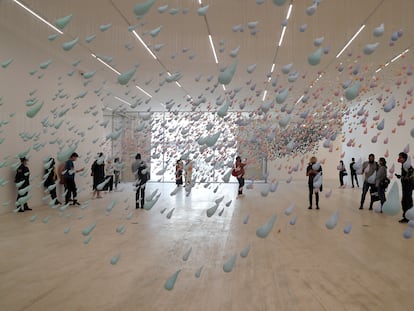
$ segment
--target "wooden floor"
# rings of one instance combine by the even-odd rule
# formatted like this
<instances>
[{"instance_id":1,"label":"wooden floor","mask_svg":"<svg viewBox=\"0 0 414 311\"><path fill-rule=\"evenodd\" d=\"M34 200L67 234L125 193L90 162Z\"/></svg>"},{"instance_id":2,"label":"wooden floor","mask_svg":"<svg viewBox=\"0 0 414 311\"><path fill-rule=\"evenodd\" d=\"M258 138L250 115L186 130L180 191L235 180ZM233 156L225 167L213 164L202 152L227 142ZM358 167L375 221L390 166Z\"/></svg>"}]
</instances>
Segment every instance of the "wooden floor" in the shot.
<instances>
[{"instance_id":1,"label":"wooden floor","mask_svg":"<svg viewBox=\"0 0 414 311\"><path fill-rule=\"evenodd\" d=\"M261 193L268 186L255 184L252 189L245 189L245 197L236 199L237 184L196 185L188 196L183 188L171 195L176 185L151 183L147 186L147 198L157 190L161 195L151 210L135 210L132 184L121 184L122 191L105 193L103 199L90 200L90 194L83 192L80 197L84 205L60 211L46 205L24 213L5 213L0 217L0 310L238 310L414 310L414 239L404 239L403 234L408 226L397 222L401 215L391 216L366 210L358 211L361 189L339 189L336 181L325 181L319 211L307 209L307 184L303 182L279 183L277 190L266 195ZM267 238L259 238L255 231L269 221L274 214L278 217ZM337 226L330 230L324 225L335 211L340 211ZM165 289L166 281L180 270L172 290ZM223 267L235 254L236 261L230 272L224 272ZM222 199L214 215L207 217L206 211ZM284 211L292 204L296 204L293 213L287 216ZM349 234L344 234L344 228L351 223L353 227ZM97 226L87 235L87 229L92 229L93 225Z\"/></svg>"}]
</instances>

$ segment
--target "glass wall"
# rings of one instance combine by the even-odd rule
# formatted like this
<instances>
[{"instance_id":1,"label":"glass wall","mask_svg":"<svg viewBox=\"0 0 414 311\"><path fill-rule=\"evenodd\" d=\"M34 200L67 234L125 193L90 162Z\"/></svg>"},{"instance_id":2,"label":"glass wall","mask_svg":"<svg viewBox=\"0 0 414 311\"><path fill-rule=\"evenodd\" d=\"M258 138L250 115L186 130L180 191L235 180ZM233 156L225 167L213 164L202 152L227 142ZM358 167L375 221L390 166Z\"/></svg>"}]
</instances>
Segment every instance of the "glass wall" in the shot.
<instances>
[{"instance_id":1,"label":"glass wall","mask_svg":"<svg viewBox=\"0 0 414 311\"><path fill-rule=\"evenodd\" d=\"M122 181L132 181L133 177L130 171L130 166L137 152L142 153L142 158L150 164L151 170L151 180L159 182L175 182L175 167L177 160L182 159L184 163L190 159L193 163L193 180L206 183L215 182L224 182L223 178L231 169L237 155L249 159L249 164L246 174L246 179L257 180L263 180L266 176L266 154L261 147L262 143L252 144L251 132L245 122L249 117L248 113L232 112L227 113L225 117L219 117L216 112L142 112L138 113L116 113L105 116L106 130L106 142L104 146L104 153L110 157L119 157L124 165ZM229 182L237 182L232 177Z\"/></svg>"}]
</instances>

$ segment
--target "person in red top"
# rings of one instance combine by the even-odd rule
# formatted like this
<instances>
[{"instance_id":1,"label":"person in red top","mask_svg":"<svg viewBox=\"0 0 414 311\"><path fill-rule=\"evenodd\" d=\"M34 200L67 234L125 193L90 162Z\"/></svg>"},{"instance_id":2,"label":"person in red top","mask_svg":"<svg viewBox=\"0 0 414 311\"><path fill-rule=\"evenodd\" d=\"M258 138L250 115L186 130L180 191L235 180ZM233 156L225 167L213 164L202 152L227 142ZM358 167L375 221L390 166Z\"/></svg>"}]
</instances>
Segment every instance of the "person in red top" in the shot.
<instances>
[{"instance_id":1,"label":"person in red top","mask_svg":"<svg viewBox=\"0 0 414 311\"><path fill-rule=\"evenodd\" d=\"M246 166L246 163L242 161L240 156L238 156L237 155L235 164L234 166L235 176L237 179L239 184L238 193L239 196L243 195L243 189L245 182L244 177L245 171L244 167Z\"/></svg>"}]
</instances>

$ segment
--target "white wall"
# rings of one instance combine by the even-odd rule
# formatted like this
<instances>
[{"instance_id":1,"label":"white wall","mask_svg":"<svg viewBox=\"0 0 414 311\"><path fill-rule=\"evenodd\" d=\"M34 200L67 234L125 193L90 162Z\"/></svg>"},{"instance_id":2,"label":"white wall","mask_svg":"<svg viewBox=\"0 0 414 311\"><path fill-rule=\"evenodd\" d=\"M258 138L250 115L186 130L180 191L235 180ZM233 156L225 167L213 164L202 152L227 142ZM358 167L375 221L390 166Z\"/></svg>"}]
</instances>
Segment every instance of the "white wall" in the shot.
<instances>
[{"instance_id":1,"label":"white wall","mask_svg":"<svg viewBox=\"0 0 414 311\"><path fill-rule=\"evenodd\" d=\"M41 44L8 29L0 26L0 62L2 63L11 58L13 62L6 68L0 67L0 83L1 87L0 98L0 119L1 123L0 130L0 164L0 178L2 182L0 188L0 213L10 212L14 209L17 192L14 183L15 172L12 168L19 160L16 155L28 149L29 165L31 173L32 197L29 202L29 206L34 207L43 204L42 198L45 194L41 181L44 173L43 160L47 157L56 157L59 150L66 150L70 145L77 143L76 152L81 156L76 163L77 168L86 166L87 170L82 177L79 173L76 178L81 199L89 196L91 178L89 172L90 160L100 149L100 144L105 139L105 135L100 124L102 120L101 99L90 90L84 98L74 99L88 89L92 90L94 85L99 86L99 80L90 82L85 88L85 79L76 72L71 76L66 75L74 69L71 63L76 59L71 59L70 53L65 59L60 55L55 55L47 49L47 44ZM26 101L35 97L39 103L44 102L43 106L35 117L29 118L26 113L31 107L26 107ZM40 64L52 59L51 64L45 69L40 69ZM22 137L24 133L31 134L35 133L34 137L25 141ZM36 150L33 148L37 144L45 145ZM45 127L41 122L47 118L48 123ZM37 70L33 75L28 73ZM61 126L56 128L62 120ZM66 114L61 113L67 109Z\"/></svg>"},{"instance_id":2,"label":"white wall","mask_svg":"<svg viewBox=\"0 0 414 311\"><path fill-rule=\"evenodd\" d=\"M374 154L377 161L381 157L385 157L389 170L394 166L396 171L400 171L400 164L397 163L398 153L406 150L411 157L414 140L409 131L413 128L413 119L414 107L411 101L411 96L407 96L407 92L412 86L412 80L411 83L399 87L391 84L388 90L380 90L376 95L369 98L366 101L355 104L350 110L349 116L344 118L344 124L345 140L343 146L345 163L349 163L353 156L357 161L360 157L364 162L370 153ZM391 98L395 100L396 106L389 112L384 112L383 105L388 103ZM384 130L379 130L377 126L384 119ZM405 120L405 125L398 125L401 120ZM365 117L366 123L361 122ZM394 176L388 172L390 177ZM379 100L382 96L382 101Z\"/></svg>"},{"instance_id":3,"label":"white wall","mask_svg":"<svg viewBox=\"0 0 414 311\"><path fill-rule=\"evenodd\" d=\"M338 185L339 181L338 172L336 167L341 159L342 148L341 143L342 139L339 134L336 139L332 142L332 146L328 148L323 147L323 141L320 142L316 151L311 153L303 154L299 154L295 156L282 158L268 163L269 176L268 181L273 181L271 180L286 182L284 181L307 180L306 172L306 168L312 156L316 156L322 166L324 179L338 179Z\"/></svg>"}]
</instances>

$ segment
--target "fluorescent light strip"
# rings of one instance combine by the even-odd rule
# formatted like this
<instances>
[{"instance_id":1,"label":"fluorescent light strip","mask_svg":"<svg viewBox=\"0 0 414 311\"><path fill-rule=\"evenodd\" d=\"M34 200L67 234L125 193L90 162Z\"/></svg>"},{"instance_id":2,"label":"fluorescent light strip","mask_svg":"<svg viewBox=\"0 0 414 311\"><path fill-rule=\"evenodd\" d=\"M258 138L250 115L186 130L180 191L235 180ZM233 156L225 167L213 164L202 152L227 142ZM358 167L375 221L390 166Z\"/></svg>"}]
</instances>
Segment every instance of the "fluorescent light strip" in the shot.
<instances>
[{"instance_id":1,"label":"fluorescent light strip","mask_svg":"<svg viewBox=\"0 0 414 311\"><path fill-rule=\"evenodd\" d=\"M397 60L404 55L409 52L409 49L406 49L406 50L396 56L388 62L382 67L377 68L375 72L376 73L377 73L382 70L382 69L386 67L391 63L392 63Z\"/></svg>"},{"instance_id":2,"label":"fluorescent light strip","mask_svg":"<svg viewBox=\"0 0 414 311\"><path fill-rule=\"evenodd\" d=\"M287 27L288 26L283 26L283 27L280 39L278 44L279 48L282 44L284 37ZM290 3L286 17L286 20L289 20L293 7L292 3L291 5Z\"/></svg>"},{"instance_id":3,"label":"fluorescent light strip","mask_svg":"<svg viewBox=\"0 0 414 311\"><path fill-rule=\"evenodd\" d=\"M146 49L154 59L158 59L157 58L155 55L149 48L146 44L136 32L134 29L132 32L140 42Z\"/></svg>"},{"instance_id":4,"label":"fluorescent light strip","mask_svg":"<svg viewBox=\"0 0 414 311\"><path fill-rule=\"evenodd\" d=\"M283 40L286 30L286 28L288 27L284 26L283 27L280 39L278 44L279 48L282 44Z\"/></svg>"},{"instance_id":5,"label":"fluorescent light strip","mask_svg":"<svg viewBox=\"0 0 414 311\"><path fill-rule=\"evenodd\" d=\"M113 111L113 109L109 107L105 107L105 109L112 111Z\"/></svg>"},{"instance_id":6,"label":"fluorescent light strip","mask_svg":"<svg viewBox=\"0 0 414 311\"><path fill-rule=\"evenodd\" d=\"M267 93L267 90L265 90L263 96L262 101L264 101L266 97Z\"/></svg>"},{"instance_id":7,"label":"fluorescent light strip","mask_svg":"<svg viewBox=\"0 0 414 311\"><path fill-rule=\"evenodd\" d=\"M218 60L215 49L214 44L212 38L212 36L210 35L208 35L210 43L213 53L216 64L218 64Z\"/></svg>"},{"instance_id":8,"label":"fluorescent light strip","mask_svg":"<svg viewBox=\"0 0 414 311\"><path fill-rule=\"evenodd\" d=\"M176 81L176 83L175 81L176 85L180 87L181 88L183 87L178 83L180 82Z\"/></svg>"},{"instance_id":9,"label":"fluorescent light strip","mask_svg":"<svg viewBox=\"0 0 414 311\"><path fill-rule=\"evenodd\" d=\"M286 18L288 20L290 17L293 7L292 2L289 6L288 11Z\"/></svg>"},{"instance_id":10,"label":"fluorescent light strip","mask_svg":"<svg viewBox=\"0 0 414 311\"><path fill-rule=\"evenodd\" d=\"M225 92L226 90L226 88L224 84L222 84L222 87Z\"/></svg>"},{"instance_id":11,"label":"fluorescent light strip","mask_svg":"<svg viewBox=\"0 0 414 311\"><path fill-rule=\"evenodd\" d=\"M151 98L154 97L140 87L136 85L137 90L138 89L149 97Z\"/></svg>"},{"instance_id":12,"label":"fluorescent light strip","mask_svg":"<svg viewBox=\"0 0 414 311\"><path fill-rule=\"evenodd\" d=\"M295 104L296 105L297 104L303 99L304 95L302 95L297 101Z\"/></svg>"},{"instance_id":13,"label":"fluorescent light strip","mask_svg":"<svg viewBox=\"0 0 414 311\"><path fill-rule=\"evenodd\" d=\"M410 50L408 49L407 49L395 57L390 61L391 63L395 61L404 55Z\"/></svg>"},{"instance_id":14,"label":"fluorescent light strip","mask_svg":"<svg viewBox=\"0 0 414 311\"><path fill-rule=\"evenodd\" d=\"M202 1L200 0L198 0L198 2L201 6L202 5Z\"/></svg>"},{"instance_id":15,"label":"fluorescent light strip","mask_svg":"<svg viewBox=\"0 0 414 311\"><path fill-rule=\"evenodd\" d=\"M275 68L275 64L273 63L271 68L271 72L272 74Z\"/></svg>"},{"instance_id":16,"label":"fluorescent light strip","mask_svg":"<svg viewBox=\"0 0 414 311\"><path fill-rule=\"evenodd\" d=\"M49 22L30 9L18 1L17 0L13 0L13 2L14 2L31 14L56 31L60 34L62 34L64 33Z\"/></svg>"},{"instance_id":17,"label":"fluorescent light strip","mask_svg":"<svg viewBox=\"0 0 414 311\"><path fill-rule=\"evenodd\" d=\"M360 27L360 28L349 41L343 48L336 56L336 58L339 58L340 56L351 43L359 34L365 27L365 24Z\"/></svg>"},{"instance_id":18,"label":"fluorescent light strip","mask_svg":"<svg viewBox=\"0 0 414 311\"><path fill-rule=\"evenodd\" d=\"M128 102L116 96L114 98L130 106L132 105Z\"/></svg>"},{"instance_id":19,"label":"fluorescent light strip","mask_svg":"<svg viewBox=\"0 0 414 311\"><path fill-rule=\"evenodd\" d=\"M105 62L94 54L92 52L91 54L92 56L107 67L119 75L121 75L121 73ZM138 88L138 89L149 97L152 98L152 95L151 95L147 92L138 86L136 84L136 88Z\"/></svg>"},{"instance_id":20,"label":"fluorescent light strip","mask_svg":"<svg viewBox=\"0 0 414 311\"><path fill-rule=\"evenodd\" d=\"M97 56L96 55L92 53L91 55L100 62L107 67L119 75L121 75L121 73L105 62Z\"/></svg>"}]
</instances>

